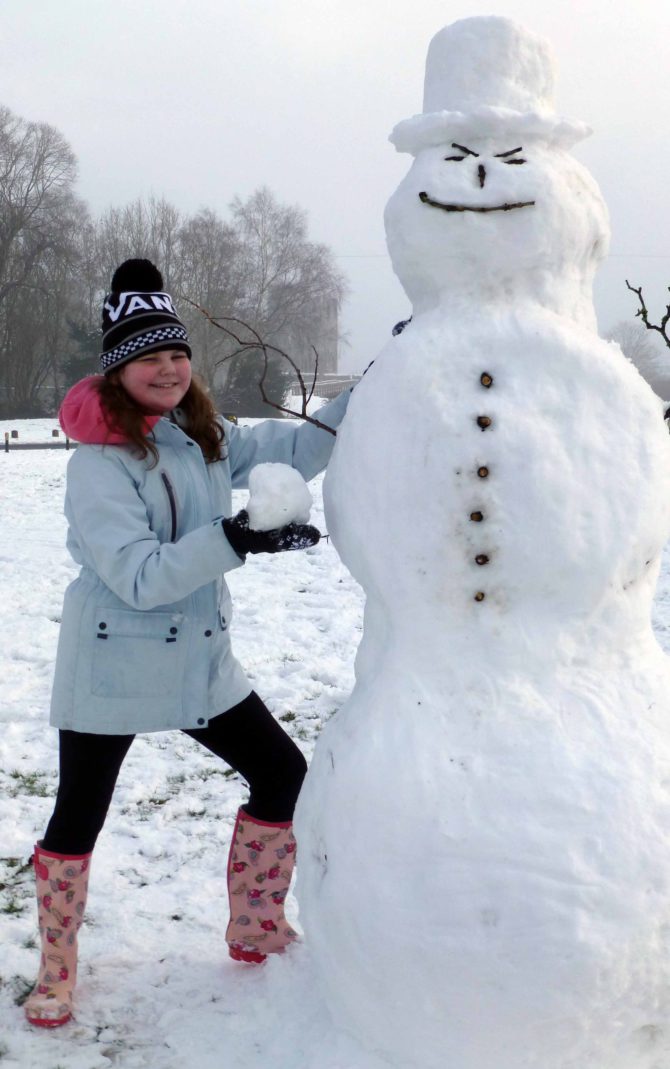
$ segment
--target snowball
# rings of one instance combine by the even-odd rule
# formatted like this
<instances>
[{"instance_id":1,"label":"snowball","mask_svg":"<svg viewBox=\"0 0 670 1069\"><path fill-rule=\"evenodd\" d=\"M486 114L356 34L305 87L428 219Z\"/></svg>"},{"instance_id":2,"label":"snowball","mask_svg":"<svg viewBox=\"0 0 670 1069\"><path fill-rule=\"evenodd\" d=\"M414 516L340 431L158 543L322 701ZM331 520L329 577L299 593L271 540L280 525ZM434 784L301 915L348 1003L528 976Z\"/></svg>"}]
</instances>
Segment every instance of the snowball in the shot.
<instances>
[{"instance_id":1,"label":"snowball","mask_svg":"<svg viewBox=\"0 0 670 1069\"><path fill-rule=\"evenodd\" d=\"M276 529L292 523L308 523L312 501L312 496L302 476L296 469L281 463L263 463L254 467L250 474L249 481L250 496L246 507L249 517L250 529L263 531Z\"/></svg>"}]
</instances>

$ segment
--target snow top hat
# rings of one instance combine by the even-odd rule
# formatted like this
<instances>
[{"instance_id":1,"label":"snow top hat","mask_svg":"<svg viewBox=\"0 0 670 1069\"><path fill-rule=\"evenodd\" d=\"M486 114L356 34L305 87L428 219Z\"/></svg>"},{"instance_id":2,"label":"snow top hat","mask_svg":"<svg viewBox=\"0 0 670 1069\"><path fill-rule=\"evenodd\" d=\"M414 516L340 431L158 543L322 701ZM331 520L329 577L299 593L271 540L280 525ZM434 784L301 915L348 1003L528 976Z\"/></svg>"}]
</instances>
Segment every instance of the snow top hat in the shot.
<instances>
[{"instance_id":1,"label":"snow top hat","mask_svg":"<svg viewBox=\"0 0 670 1069\"><path fill-rule=\"evenodd\" d=\"M543 39L503 16L482 16L463 19L445 27L434 36L428 50L424 88L424 113L399 122L389 138L398 151L415 155L424 148L464 139L468 134L483 137L512 135L526 139L535 138L565 147L591 134L591 129L584 123L559 117L554 110L554 65L549 47Z\"/></svg>"},{"instance_id":2,"label":"snow top hat","mask_svg":"<svg viewBox=\"0 0 670 1069\"><path fill-rule=\"evenodd\" d=\"M105 297L102 314L103 348L100 358L102 371L106 373L140 356L161 350L175 348L184 350L190 359L191 351L185 326L179 318L169 294L163 292L163 279L161 273L148 259L129 259L117 268L112 279L111 292Z\"/></svg>"}]
</instances>

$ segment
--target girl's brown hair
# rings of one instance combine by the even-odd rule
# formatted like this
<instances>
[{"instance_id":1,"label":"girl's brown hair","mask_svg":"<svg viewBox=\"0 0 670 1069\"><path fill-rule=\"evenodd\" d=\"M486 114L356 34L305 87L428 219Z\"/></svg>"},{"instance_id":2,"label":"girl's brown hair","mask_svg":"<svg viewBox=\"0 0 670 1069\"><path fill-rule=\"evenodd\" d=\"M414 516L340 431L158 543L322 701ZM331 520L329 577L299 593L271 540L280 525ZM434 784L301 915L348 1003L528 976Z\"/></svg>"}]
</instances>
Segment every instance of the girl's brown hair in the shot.
<instances>
[{"instance_id":1,"label":"girl's brown hair","mask_svg":"<svg viewBox=\"0 0 670 1069\"><path fill-rule=\"evenodd\" d=\"M149 467L155 467L159 458L158 450L145 423L146 413L136 404L121 384L119 371L115 370L97 381L97 387L108 428L121 433L138 452L140 459L145 459L149 453L153 459ZM214 463L222 458L222 446L225 436L224 431L218 420L215 408L202 382L194 375L188 389L178 408L185 418L182 428L199 445L207 463Z\"/></svg>"}]
</instances>

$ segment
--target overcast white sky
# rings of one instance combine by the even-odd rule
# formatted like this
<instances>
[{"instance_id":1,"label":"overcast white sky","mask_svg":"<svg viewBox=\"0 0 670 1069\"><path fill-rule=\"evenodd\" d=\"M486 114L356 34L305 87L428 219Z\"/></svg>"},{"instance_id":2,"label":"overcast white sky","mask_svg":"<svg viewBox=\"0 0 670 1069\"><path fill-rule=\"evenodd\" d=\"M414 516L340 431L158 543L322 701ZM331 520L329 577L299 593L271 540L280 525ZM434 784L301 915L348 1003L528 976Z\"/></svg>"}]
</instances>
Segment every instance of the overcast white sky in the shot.
<instances>
[{"instance_id":1,"label":"overcast white sky","mask_svg":"<svg viewBox=\"0 0 670 1069\"><path fill-rule=\"evenodd\" d=\"M557 110L592 124L595 135L576 150L600 183L612 214L613 250L597 282L596 305L603 329L634 314L635 302L623 279L643 284L659 315L670 296L669 188L670 8L666 0L489 0L481 6L459 0L109 0L5 0L0 5L0 101L25 118L50 122L64 132L80 161L79 191L94 211L152 193L162 195L187 212L207 205L224 213L234 194L244 197L264 183L283 201L299 204L308 211L312 236L331 245L352 289L342 319L350 342L340 358L344 369L364 367L386 340L392 325L409 311L408 301L392 273L386 254L382 218L385 201L409 166L410 157L397 154L386 138L396 122L421 110L425 54L431 36L446 23L472 14L506 14L550 39L559 63Z\"/></svg>"}]
</instances>

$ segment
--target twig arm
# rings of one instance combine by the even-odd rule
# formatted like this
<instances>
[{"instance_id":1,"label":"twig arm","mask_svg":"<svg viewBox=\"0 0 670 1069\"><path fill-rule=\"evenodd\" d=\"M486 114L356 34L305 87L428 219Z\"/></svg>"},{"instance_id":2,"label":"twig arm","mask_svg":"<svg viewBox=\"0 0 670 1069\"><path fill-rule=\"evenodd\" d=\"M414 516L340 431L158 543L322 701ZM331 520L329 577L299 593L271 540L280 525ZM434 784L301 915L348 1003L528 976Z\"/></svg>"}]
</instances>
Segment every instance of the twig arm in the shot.
<instances>
[{"instance_id":1,"label":"twig arm","mask_svg":"<svg viewBox=\"0 0 670 1069\"><path fill-rule=\"evenodd\" d=\"M217 362L217 366L250 350L261 351L263 363L261 376L258 383L262 399L269 406L287 415L297 417L335 436L336 430L314 417L307 415L307 406L313 395L318 375L318 351L312 346L315 357L315 366L309 393L301 371L289 354L276 346L264 342L260 335L252 326L236 317L226 316L216 316L200 305L183 294L179 297L198 310L212 325L221 330L236 343L237 347L233 353L227 355ZM278 403L269 398L265 390L265 381L267 376L270 352L288 361L296 375L302 398L301 412L297 412ZM246 340L240 336L240 331L225 324L232 324L251 335L251 340Z\"/></svg>"},{"instance_id":2,"label":"twig arm","mask_svg":"<svg viewBox=\"0 0 670 1069\"><path fill-rule=\"evenodd\" d=\"M642 287L634 287L626 279L626 285L629 290L637 295L639 303L639 307L636 313L636 317L640 317L646 328L660 333L668 347L670 347L670 338L667 327L670 322L670 304L666 306L666 311L659 324L654 324L649 321L648 312L642 291Z\"/></svg>"}]
</instances>

